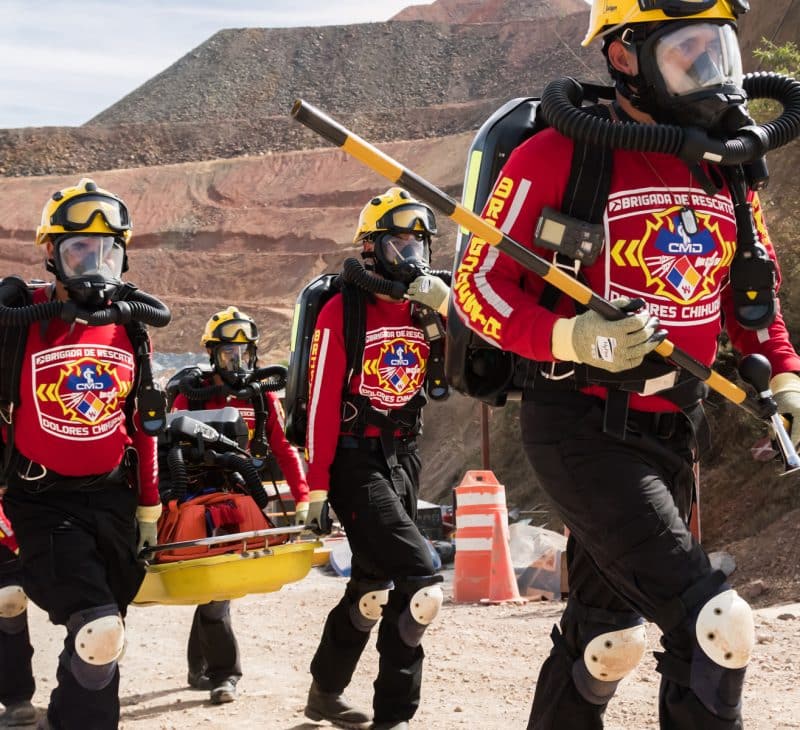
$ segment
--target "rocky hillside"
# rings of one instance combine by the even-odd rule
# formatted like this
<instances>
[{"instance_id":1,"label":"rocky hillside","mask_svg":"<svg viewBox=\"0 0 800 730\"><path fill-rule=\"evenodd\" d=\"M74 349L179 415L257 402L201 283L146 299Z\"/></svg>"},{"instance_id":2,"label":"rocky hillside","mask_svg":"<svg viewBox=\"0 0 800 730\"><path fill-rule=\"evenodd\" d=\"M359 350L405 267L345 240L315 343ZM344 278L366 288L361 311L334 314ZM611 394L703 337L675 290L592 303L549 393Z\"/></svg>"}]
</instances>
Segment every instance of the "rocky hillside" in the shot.
<instances>
[{"instance_id":1,"label":"rocky hillside","mask_svg":"<svg viewBox=\"0 0 800 730\"><path fill-rule=\"evenodd\" d=\"M508 98L540 92L545 81L564 73L599 81L604 67L596 68L596 54L578 48L584 22L564 17L545 18L476 25L411 21L314 28L225 30L217 34L80 128L0 130L0 170L6 176L60 174L85 169L96 170L168 164L204 159L229 158L319 146L319 139L290 120L287 113L298 96L340 117L347 124L376 141L425 138L474 130L489 113Z\"/></svg>"}]
</instances>

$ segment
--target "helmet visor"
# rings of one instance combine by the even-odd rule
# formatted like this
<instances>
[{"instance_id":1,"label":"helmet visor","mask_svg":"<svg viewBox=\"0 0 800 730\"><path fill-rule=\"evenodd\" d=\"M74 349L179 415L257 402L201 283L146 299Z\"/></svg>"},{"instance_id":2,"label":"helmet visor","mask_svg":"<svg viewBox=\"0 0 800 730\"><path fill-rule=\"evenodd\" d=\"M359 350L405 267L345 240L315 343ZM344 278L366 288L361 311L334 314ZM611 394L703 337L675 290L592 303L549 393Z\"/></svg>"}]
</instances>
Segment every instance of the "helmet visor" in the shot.
<instances>
[{"instance_id":1,"label":"helmet visor","mask_svg":"<svg viewBox=\"0 0 800 730\"><path fill-rule=\"evenodd\" d=\"M117 239L111 236L98 236L94 235L78 236L68 236L60 237L56 243L55 254L58 258L63 276L67 279L84 276L97 275L107 280L119 280L122 274L125 252L124 245Z\"/></svg>"},{"instance_id":2,"label":"helmet visor","mask_svg":"<svg viewBox=\"0 0 800 730\"><path fill-rule=\"evenodd\" d=\"M378 230L419 231L423 231L431 235L437 232L435 219L432 210L426 206L415 203L411 203L393 208L381 217L376 224Z\"/></svg>"},{"instance_id":3,"label":"helmet visor","mask_svg":"<svg viewBox=\"0 0 800 730\"><path fill-rule=\"evenodd\" d=\"M668 93L675 96L683 96L705 89L726 85L734 85L741 89L743 76L741 56L735 32L731 26L711 23L692 23L666 33L657 40L655 47L655 57L658 68Z\"/></svg>"},{"instance_id":4,"label":"helmet visor","mask_svg":"<svg viewBox=\"0 0 800 730\"><path fill-rule=\"evenodd\" d=\"M698 14L711 9L720 0L638 0L639 9L644 12L651 11L660 11L669 17L684 17Z\"/></svg>"},{"instance_id":5,"label":"helmet visor","mask_svg":"<svg viewBox=\"0 0 800 730\"><path fill-rule=\"evenodd\" d=\"M120 233L131 229L130 220L127 208L121 201L105 195L89 194L76 196L62 204L51 217L51 224L62 226L66 230L82 230L90 225L95 216L100 215L104 220L109 229Z\"/></svg>"},{"instance_id":6,"label":"helmet visor","mask_svg":"<svg viewBox=\"0 0 800 730\"><path fill-rule=\"evenodd\" d=\"M216 347L214 353L214 360L217 367L220 371L231 373L247 373L252 372L256 358L255 347L249 343L223 343Z\"/></svg>"},{"instance_id":7,"label":"helmet visor","mask_svg":"<svg viewBox=\"0 0 800 730\"><path fill-rule=\"evenodd\" d=\"M251 320L239 319L232 319L217 326L214 332L215 336L220 340L226 342L232 342L245 340L252 343L258 339L258 331L255 323Z\"/></svg>"}]
</instances>

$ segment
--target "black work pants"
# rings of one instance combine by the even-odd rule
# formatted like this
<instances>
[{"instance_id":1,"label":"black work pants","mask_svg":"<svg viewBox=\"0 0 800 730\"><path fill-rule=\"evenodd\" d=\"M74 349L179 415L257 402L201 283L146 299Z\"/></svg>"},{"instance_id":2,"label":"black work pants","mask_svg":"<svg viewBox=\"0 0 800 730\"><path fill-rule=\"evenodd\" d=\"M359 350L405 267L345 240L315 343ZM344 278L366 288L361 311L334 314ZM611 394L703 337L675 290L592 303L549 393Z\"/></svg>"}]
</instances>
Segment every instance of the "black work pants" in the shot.
<instances>
[{"instance_id":1,"label":"black work pants","mask_svg":"<svg viewBox=\"0 0 800 730\"><path fill-rule=\"evenodd\" d=\"M194 615L187 648L189 671L195 674L206 674L214 687L226 680L237 682L242 676L238 644L232 628L230 608L230 600L211 602L197 606Z\"/></svg>"},{"instance_id":2,"label":"black work pants","mask_svg":"<svg viewBox=\"0 0 800 730\"><path fill-rule=\"evenodd\" d=\"M520 416L524 449L540 481L569 528L568 563L570 598L560 626L562 636L541 668L528 727L534 730L602 729L605 704L590 704L576 689L570 670L591 637L589 625L607 624L609 631L636 624L628 619L639 615L658 624L663 632L662 642L668 656L682 666L691 661L695 642L693 616L680 614L682 605L689 614L699 606L685 606L691 587L709 583L709 595L714 594L714 575L705 552L693 538L687 526L694 485L692 448L695 441L689 419L677 413L671 431L656 434L636 424L651 421L651 416L631 412L631 428L624 441L603 433L603 403L598 399L575 393L553 396L551 402L524 400ZM740 717L728 721L707 710L686 682L677 682L662 672L659 706L660 727L665 730L731 730L742 727Z\"/></svg>"},{"instance_id":3,"label":"black work pants","mask_svg":"<svg viewBox=\"0 0 800 730\"><path fill-rule=\"evenodd\" d=\"M14 627L5 627L0 620L0 703L6 706L25 701L30 701L35 691L35 684L32 672L32 661L33 649L31 645L26 611L7 623L13 623ZM0 588L13 585L22 585L22 571L19 558L4 545L0 545Z\"/></svg>"},{"instance_id":4,"label":"black work pants","mask_svg":"<svg viewBox=\"0 0 800 730\"><path fill-rule=\"evenodd\" d=\"M144 570L136 558L136 493L121 477L109 480L95 479L88 489L61 489L57 483L42 491L41 485L26 482L11 474L4 504L19 544L23 571L23 586L30 599L46 611L54 624L66 625L70 617L78 611L116 604L123 618L144 577ZM74 650L74 638L68 633L56 672L57 684L50 697L47 719L54 730L76 730L80 728L110 730L117 728L119 721L119 672L116 668L111 682L101 690L87 690L72 673L71 661Z\"/></svg>"},{"instance_id":5,"label":"black work pants","mask_svg":"<svg viewBox=\"0 0 800 730\"><path fill-rule=\"evenodd\" d=\"M361 448L339 448L331 469L330 503L345 529L353 555L350 582L343 598L328 615L321 640L311 665L312 676L323 691L340 692L348 685L369 637L369 632L357 629L351 619L351 608L367 586L394 585L378 628L377 648L380 655L378 676L374 683L374 717L376 722L411 720L417 709L420 699L424 652L422 646L410 647L401 638L398 627L399 616L408 605L410 596L403 588L405 579L432 575L434 571L431 555L423 537L414 523L419 481L420 462L416 451L398 456L399 464L392 473L383 454L374 443L366 440Z\"/></svg>"}]
</instances>

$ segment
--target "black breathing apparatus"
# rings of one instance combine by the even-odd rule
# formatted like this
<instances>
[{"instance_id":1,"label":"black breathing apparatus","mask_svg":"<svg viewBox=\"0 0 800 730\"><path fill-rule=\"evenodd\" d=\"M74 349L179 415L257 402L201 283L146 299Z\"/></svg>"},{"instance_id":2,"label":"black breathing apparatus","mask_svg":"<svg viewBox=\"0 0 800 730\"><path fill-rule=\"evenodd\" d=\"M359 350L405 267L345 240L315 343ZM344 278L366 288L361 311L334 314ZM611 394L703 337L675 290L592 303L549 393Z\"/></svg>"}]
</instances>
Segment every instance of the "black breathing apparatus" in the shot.
<instances>
[{"instance_id":1,"label":"black breathing apparatus","mask_svg":"<svg viewBox=\"0 0 800 730\"><path fill-rule=\"evenodd\" d=\"M737 246L730 268L729 274L736 320L742 327L752 330L760 330L771 326L777 313L777 297L776 293L777 275L775 263L762 243L755 223L752 206L747 199L747 172L740 166L728 170L728 181L734 208L737 230Z\"/></svg>"}]
</instances>

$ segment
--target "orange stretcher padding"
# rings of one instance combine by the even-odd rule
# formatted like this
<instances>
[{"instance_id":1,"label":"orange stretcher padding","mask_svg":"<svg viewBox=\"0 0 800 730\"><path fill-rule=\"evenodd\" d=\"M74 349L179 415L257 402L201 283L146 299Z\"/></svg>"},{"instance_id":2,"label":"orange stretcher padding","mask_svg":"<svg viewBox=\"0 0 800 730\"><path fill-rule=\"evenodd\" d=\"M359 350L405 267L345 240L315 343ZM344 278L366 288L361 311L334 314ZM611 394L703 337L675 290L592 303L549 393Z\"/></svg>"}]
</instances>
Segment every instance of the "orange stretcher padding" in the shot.
<instances>
[{"instance_id":1,"label":"orange stretcher padding","mask_svg":"<svg viewBox=\"0 0 800 730\"><path fill-rule=\"evenodd\" d=\"M180 504L173 500L165 508L158 525L159 544L163 544L204 538L208 536L206 511L216 508L225 509L230 508L236 512L236 524L230 531L238 533L265 529L273 527L249 495L230 492L217 492L199 496ZM172 562L223 554L231 551L231 545L195 546L161 552L156 555L155 561L159 563ZM287 535L278 535L269 538L269 545L275 545L286 541ZM264 546L264 538L248 541L247 547L253 549Z\"/></svg>"}]
</instances>

